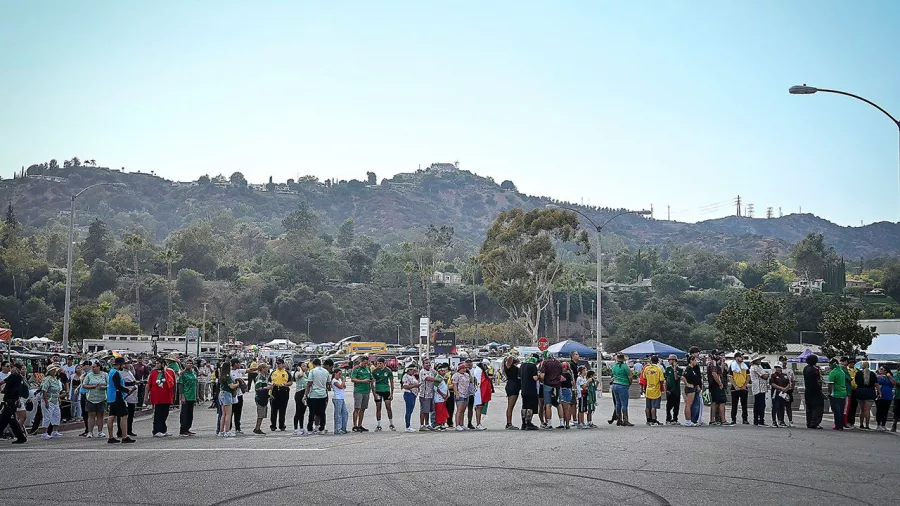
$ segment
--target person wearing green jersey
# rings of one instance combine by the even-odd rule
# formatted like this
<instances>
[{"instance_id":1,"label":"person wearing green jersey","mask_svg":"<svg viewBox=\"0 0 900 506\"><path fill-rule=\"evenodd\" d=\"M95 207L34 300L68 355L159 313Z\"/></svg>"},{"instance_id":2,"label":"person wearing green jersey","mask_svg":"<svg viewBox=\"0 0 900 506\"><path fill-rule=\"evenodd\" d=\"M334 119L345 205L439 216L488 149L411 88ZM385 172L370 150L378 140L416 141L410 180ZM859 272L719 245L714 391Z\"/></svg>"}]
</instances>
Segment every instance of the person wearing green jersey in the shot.
<instances>
[{"instance_id":1,"label":"person wearing green jersey","mask_svg":"<svg viewBox=\"0 0 900 506\"><path fill-rule=\"evenodd\" d=\"M351 381L354 385L354 397L353 426L352 431L357 432L369 432L362 425L365 411L368 406L368 402L374 381L371 370L369 366L369 356L361 357L359 365L352 370L350 377Z\"/></svg>"},{"instance_id":2,"label":"person wearing green jersey","mask_svg":"<svg viewBox=\"0 0 900 506\"><path fill-rule=\"evenodd\" d=\"M392 371L386 367L385 359L382 356L377 359L375 369L371 372L374 379L374 395L376 406L376 432L382 430L381 423L381 417L382 403L384 403L389 423L389 428L392 432L396 430L392 420L392 407L391 403L393 396L394 384L394 380Z\"/></svg>"},{"instance_id":3,"label":"person wearing green jersey","mask_svg":"<svg viewBox=\"0 0 900 506\"><path fill-rule=\"evenodd\" d=\"M198 379L194 365L193 360L188 359L180 376L178 376L177 383L180 393L180 402L181 406L180 421L180 436L184 437L197 435L190 430L193 424L194 408L197 400L198 384Z\"/></svg>"},{"instance_id":4,"label":"person wearing green jersey","mask_svg":"<svg viewBox=\"0 0 900 506\"><path fill-rule=\"evenodd\" d=\"M847 357L842 357L839 364L834 358L830 363L831 367L828 377L830 384L830 402L834 418L834 425L833 430L844 431L844 407L847 396L847 376L845 369L848 362Z\"/></svg>"}]
</instances>

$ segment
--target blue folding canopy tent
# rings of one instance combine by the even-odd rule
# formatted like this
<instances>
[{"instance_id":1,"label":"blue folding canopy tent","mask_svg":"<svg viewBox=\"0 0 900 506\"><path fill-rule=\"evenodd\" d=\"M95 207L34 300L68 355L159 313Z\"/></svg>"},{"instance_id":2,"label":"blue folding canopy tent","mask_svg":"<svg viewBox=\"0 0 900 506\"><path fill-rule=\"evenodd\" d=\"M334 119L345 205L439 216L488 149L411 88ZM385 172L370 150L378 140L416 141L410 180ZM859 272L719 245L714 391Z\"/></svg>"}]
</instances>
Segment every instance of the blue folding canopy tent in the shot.
<instances>
[{"instance_id":1,"label":"blue folding canopy tent","mask_svg":"<svg viewBox=\"0 0 900 506\"><path fill-rule=\"evenodd\" d=\"M566 340L549 346L548 350L552 355L569 357L572 352L578 352L581 358L588 359L596 359L596 350L581 343L571 340Z\"/></svg>"},{"instance_id":2,"label":"blue folding canopy tent","mask_svg":"<svg viewBox=\"0 0 900 506\"><path fill-rule=\"evenodd\" d=\"M653 340L648 340L643 342L633 345L619 352L632 357L642 357L653 354L656 354L663 358L667 357L670 354L675 354L678 358L682 358L687 354L681 350L661 342Z\"/></svg>"}]
</instances>

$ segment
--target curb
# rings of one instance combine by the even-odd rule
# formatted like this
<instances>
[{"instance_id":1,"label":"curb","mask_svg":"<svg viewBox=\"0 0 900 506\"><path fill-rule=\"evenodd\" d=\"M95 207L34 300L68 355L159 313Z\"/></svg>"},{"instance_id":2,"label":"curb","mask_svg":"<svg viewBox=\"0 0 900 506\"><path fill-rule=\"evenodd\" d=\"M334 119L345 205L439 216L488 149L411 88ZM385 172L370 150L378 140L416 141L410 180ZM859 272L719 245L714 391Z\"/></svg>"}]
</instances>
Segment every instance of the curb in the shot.
<instances>
[{"instance_id":1,"label":"curb","mask_svg":"<svg viewBox=\"0 0 900 506\"><path fill-rule=\"evenodd\" d=\"M67 431L79 429L83 429L84 425L83 421L79 421L75 422L71 422L59 425L59 431ZM153 409L143 409L139 411L135 411L134 418L136 420L143 417L151 415L153 413Z\"/></svg>"}]
</instances>

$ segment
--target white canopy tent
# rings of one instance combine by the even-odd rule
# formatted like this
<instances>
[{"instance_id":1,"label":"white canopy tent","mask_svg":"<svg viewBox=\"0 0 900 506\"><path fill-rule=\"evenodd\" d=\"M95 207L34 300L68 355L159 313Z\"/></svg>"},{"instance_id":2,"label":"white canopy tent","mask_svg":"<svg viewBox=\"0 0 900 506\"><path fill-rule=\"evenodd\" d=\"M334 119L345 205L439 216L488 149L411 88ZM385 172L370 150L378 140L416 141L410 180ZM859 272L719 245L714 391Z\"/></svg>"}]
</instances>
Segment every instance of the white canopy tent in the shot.
<instances>
[{"instance_id":1,"label":"white canopy tent","mask_svg":"<svg viewBox=\"0 0 900 506\"><path fill-rule=\"evenodd\" d=\"M35 336L27 340L27 342L31 343L40 344L49 344L54 342L53 340L48 338Z\"/></svg>"},{"instance_id":2,"label":"white canopy tent","mask_svg":"<svg viewBox=\"0 0 900 506\"><path fill-rule=\"evenodd\" d=\"M287 339L275 339L263 345L269 347L282 347L293 348L297 345L291 341Z\"/></svg>"}]
</instances>

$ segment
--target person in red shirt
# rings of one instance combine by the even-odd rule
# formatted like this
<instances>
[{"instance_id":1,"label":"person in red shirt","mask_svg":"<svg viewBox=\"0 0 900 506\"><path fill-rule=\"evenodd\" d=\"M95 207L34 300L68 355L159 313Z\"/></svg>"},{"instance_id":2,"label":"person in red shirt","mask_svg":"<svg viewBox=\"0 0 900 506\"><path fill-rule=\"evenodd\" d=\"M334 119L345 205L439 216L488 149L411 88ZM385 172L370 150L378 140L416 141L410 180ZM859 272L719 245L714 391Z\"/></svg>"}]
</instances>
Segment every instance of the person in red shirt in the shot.
<instances>
[{"instance_id":1,"label":"person in red shirt","mask_svg":"<svg viewBox=\"0 0 900 506\"><path fill-rule=\"evenodd\" d=\"M154 406L154 416L152 433L154 437L165 437L173 435L167 432L167 427L166 422L170 409L175 389L176 380L174 371L166 367L166 362L164 358L159 358L157 366L149 375L148 381L149 403Z\"/></svg>"}]
</instances>

